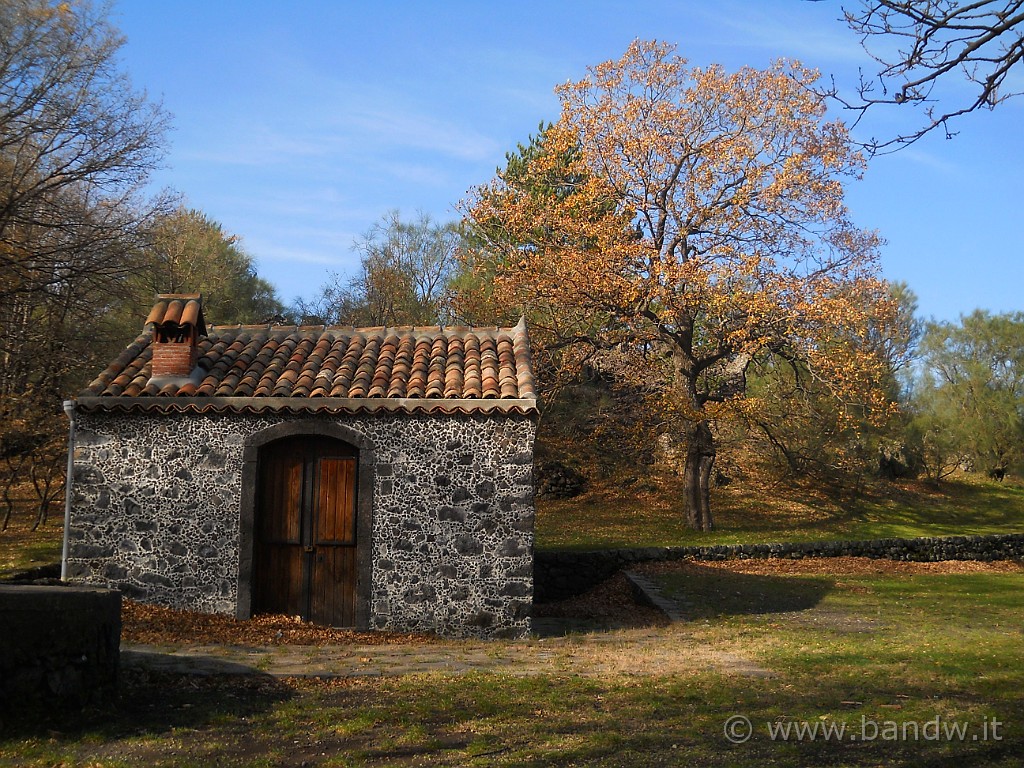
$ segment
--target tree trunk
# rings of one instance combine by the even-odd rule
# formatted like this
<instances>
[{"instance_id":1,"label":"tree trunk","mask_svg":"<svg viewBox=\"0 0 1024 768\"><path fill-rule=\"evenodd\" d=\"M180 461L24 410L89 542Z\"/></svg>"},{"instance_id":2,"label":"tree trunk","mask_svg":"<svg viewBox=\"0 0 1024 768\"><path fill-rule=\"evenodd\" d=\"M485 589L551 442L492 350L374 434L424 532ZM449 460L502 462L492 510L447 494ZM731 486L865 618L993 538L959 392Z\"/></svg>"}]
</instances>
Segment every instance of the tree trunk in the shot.
<instances>
[{"instance_id":1,"label":"tree trunk","mask_svg":"<svg viewBox=\"0 0 1024 768\"><path fill-rule=\"evenodd\" d=\"M711 474L716 455L714 440L709 423L705 420L692 422L686 436L687 448L684 466L684 506L688 524L696 530L709 531L713 529L713 522L710 505L710 484Z\"/></svg>"}]
</instances>

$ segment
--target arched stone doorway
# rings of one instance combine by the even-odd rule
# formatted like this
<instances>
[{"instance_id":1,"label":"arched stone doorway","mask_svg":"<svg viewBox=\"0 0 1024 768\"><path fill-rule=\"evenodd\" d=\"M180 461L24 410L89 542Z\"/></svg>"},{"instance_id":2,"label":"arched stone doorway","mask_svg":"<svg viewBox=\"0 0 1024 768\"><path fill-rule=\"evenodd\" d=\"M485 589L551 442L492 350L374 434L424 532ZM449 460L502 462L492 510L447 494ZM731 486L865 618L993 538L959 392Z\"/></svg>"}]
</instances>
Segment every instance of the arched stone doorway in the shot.
<instances>
[{"instance_id":1,"label":"arched stone doorway","mask_svg":"<svg viewBox=\"0 0 1024 768\"><path fill-rule=\"evenodd\" d=\"M328 626L366 627L368 622L367 597L371 574L372 447L355 431L333 424L290 422L261 431L246 440L243 480L238 616L245 618L258 613L283 613Z\"/></svg>"}]
</instances>

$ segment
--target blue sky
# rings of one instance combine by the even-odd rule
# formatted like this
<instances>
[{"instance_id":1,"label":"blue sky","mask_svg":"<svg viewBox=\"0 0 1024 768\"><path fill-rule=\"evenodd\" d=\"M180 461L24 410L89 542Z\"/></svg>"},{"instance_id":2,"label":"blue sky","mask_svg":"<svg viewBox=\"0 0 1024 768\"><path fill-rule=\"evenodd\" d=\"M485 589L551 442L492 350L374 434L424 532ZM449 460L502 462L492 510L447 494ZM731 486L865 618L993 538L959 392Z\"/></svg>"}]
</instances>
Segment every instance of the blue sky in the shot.
<instances>
[{"instance_id":1,"label":"blue sky","mask_svg":"<svg viewBox=\"0 0 1024 768\"><path fill-rule=\"evenodd\" d=\"M136 87L161 100L175 119L166 164L154 177L155 187L171 187L238 237L285 302L314 293L331 271L349 271L358 260L352 242L392 208L410 217L420 210L440 221L458 218L455 207L471 187L491 179L507 152L559 112L553 86L584 75L587 66L620 56L633 38L656 38L677 44L679 53L696 65L765 66L776 57L795 58L846 85L854 85L858 66L871 66L851 32L839 21L840 3L790 0L681 2L609 1L485 2L354 2L254 0L116 0L111 17L127 38L123 61ZM877 229L887 239L881 261L886 278L906 281L918 295L922 315L950 321L979 307L999 312L1024 310L1024 237L1020 225L1024 162L1023 99L962 119L956 139L933 136L895 154L873 160L863 180L849 186L848 201L859 226ZM888 109L857 130L865 138L898 129L904 115Z\"/></svg>"}]
</instances>

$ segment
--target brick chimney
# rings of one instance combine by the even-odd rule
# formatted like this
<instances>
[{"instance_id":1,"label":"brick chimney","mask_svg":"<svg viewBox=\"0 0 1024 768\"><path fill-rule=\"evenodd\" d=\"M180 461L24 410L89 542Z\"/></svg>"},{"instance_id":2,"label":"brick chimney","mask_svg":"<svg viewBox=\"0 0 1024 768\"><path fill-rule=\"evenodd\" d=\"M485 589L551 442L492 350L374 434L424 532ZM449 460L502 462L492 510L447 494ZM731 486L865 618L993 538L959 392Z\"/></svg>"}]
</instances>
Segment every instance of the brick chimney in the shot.
<instances>
[{"instance_id":1,"label":"brick chimney","mask_svg":"<svg viewBox=\"0 0 1024 768\"><path fill-rule=\"evenodd\" d=\"M146 326L152 330L152 360L151 379L161 383L173 383L182 384L192 379L198 357L198 337L207 335L203 315L201 294L165 294L157 296L157 302L147 317Z\"/></svg>"}]
</instances>

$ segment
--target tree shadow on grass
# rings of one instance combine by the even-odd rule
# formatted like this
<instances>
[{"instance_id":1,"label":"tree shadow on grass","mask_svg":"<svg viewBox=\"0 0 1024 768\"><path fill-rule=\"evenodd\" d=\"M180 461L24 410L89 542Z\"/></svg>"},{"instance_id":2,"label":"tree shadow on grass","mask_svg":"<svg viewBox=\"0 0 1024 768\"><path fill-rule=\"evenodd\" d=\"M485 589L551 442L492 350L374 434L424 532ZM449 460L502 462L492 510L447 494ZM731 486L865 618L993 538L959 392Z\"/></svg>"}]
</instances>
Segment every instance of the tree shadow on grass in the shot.
<instances>
[{"instance_id":1,"label":"tree shadow on grass","mask_svg":"<svg viewBox=\"0 0 1024 768\"><path fill-rule=\"evenodd\" d=\"M661 586L664 596L677 603L688 620L736 615L796 612L812 609L835 587L834 581L827 577L805 577L744 574L689 562L657 565L654 570L641 569ZM663 626L672 623L663 612L639 599L620 572L581 595L559 601L536 603L533 608L534 634L540 636L557 636L573 632L599 632L619 629Z\"/></svg>"},{"instance_id":2,"label":"tree shadow on grass","mask_svg":"<svg viewBox=\"0 0 1024 768\"><path fill-rule=\"evenodd\" d=\"M295 692L286 684L269 675L256 673L250 668L221 661L219 670L187 671L160 670L144 665L129 664L121 670L118 696L114 701L70 711L10 708L0 721L0 733L5 738L44 738L52 741L73 743L85 737L109 743L124 738L166 734L179 729L196 729L227 720L241 722L246 718L263 713L292 698Z\"/></svg>"},{"instance_id":3,"label":"tree shadow on grass","mask_svg":"<svg viewBox=\"0 0 1024 768\"><path fill-rule=\"evenodd\" d=\"M710 618L734 615L748 615L795 612L813 609L836 585L829 577L809 576L780 576L749 574L692 563L679 563L677 568L659 572L654 577L663 587L664 594L679 604L688 618Z\"/></svg>"}]
</instances>

